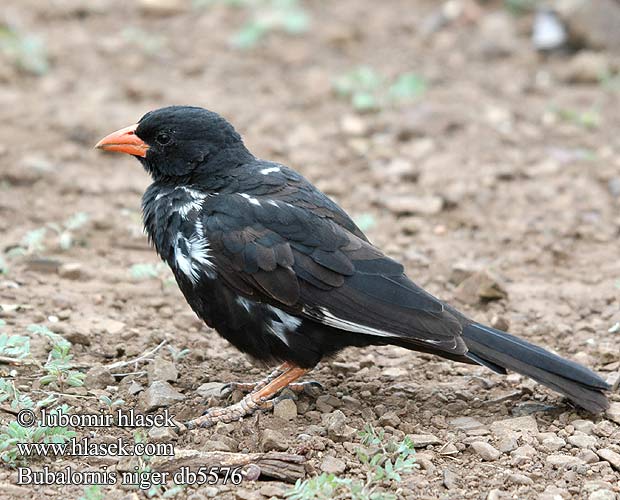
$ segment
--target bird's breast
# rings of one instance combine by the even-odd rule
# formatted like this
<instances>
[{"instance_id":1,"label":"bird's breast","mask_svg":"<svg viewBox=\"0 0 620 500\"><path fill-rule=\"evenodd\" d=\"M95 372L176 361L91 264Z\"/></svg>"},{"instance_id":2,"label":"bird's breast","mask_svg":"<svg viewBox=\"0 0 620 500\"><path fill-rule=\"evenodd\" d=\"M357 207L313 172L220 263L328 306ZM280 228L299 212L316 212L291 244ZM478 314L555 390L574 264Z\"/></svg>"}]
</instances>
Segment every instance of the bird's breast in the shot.
<instances>
[{"instance_id":1,"label":"bird's breast","mask_svg":"<svg viewBox=\"0 0 620 500\"><path fill-rule=\"evenodd\" d=\"M179 281L187 280L194 287L203 279L213 279L216 274L215 260L212 254L209 241L202 222L202 210L204 201L208 195L199 191L185 187L148 189L143 199L143 214L145 229L159 256L168 263Z\"/></svg>"}]
</instances>

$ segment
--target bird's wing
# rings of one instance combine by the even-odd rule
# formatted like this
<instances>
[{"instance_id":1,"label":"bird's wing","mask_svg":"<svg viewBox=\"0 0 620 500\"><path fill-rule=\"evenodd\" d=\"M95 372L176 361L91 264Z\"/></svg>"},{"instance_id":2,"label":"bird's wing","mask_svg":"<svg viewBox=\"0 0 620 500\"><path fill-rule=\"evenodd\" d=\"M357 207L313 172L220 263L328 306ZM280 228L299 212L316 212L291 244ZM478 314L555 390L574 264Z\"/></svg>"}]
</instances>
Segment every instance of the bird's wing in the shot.
<instances>
[{"instance_id":1,"label":"bird's wing","mask_svg":"<svg viewBox=\"0 0 620 500\"><path fill-rule=\"evenodd\" d=\"M242 296L273 305L293 314L342 330L369 335L402 339L423 345L429 349L461 354L467 350L461 338L462 326L458 319L446 309L440 301L413 283L404 275L402 265L384 255L381 251L328 218L318 216L311 211L285 202L239 194L211 197L202 208L202 224L219 276Z\"/></svg>"}]
</instances>

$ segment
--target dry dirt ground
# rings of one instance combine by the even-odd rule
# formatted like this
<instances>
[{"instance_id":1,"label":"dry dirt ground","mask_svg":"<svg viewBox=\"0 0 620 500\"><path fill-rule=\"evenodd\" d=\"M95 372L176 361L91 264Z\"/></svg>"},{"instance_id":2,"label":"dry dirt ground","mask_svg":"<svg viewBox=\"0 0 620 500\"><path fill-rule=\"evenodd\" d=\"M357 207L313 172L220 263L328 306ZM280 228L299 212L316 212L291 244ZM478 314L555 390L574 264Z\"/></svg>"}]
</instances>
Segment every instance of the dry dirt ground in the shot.
<instances>
[{"instance_id":1,"label":"dry dirt ground","mask_svg":"<svg viewBox=\"0 0 620 500\"><path fill-rule=\"evenodd\" d=\"M618 332L612 328L620 319L618 237L620 226L620 94L611 84L566 82L572 54L541 57L532 50L526 31L531 19L509 16L499 4L489 3L439 30L430 30L427 21L439 4L431 1L308 1L303 4L312 22L307 32L296 37L274 31L248 51L230 47L230 38L248 18L247 9L218 4L204 7L183 4L178 12L154 13L139 6L159 2L3 0L0 16L8 25L44 40L50 67L37 76L18 70L6 52L0 70L0 246L6 269L0 280L2 332L31 337L31 358L44 363L51 345L45 337L26 330L30 324L42 325L72 341L73 364L82 372L135 358L166 340L179 356L163 346L155 356L166 371L174 395L185 398L168 406L180 421L201 414L208 383L258 379L268 368L255 366L195 318L146 241L140 225L140 196L150 180L134 159L93 151L93 143L111 131L136 121L145 111L168 104L187 103L215 109L234 123L255 155L287 163L308 177L363 223L371 240L406 265L410 278L480 321L508 327L514 333L592 367L613 382L619 373ZM611 415L594 417L576 410L558 395L518 376L500 377L481 367L465 366L393 347L346 351L318 366L311 376L325 387L319 399L302 396L291 406L219 428L159 436L179 449L257 452L275 448L306 457L308 478L326 468L345 478L363 478L365 470L356 453L361 438L351 431L371 424L396 442L414 434L418 465L398 481L381 483L381 488L402 498L571 498L614 499L620 491L620 463L601 458L604 449L620 453L620 428ZM332 81L362 63L390 79L408 71L424 77L428 88L419 98L362 114L332 91ZM68 389L59 398L74 414L99 410L101 395L124 400L123 408L147 408L145 391L155 377L152 358L111 371L136 374L111 378L104 371L91 370L84 386ZM279 498L291 486L279 481L246 481L240 486L185 487L176 498ZM80 498L85 486L16 486L16 469L4 465L0 470L0 498ZM60 387L41 384L42 369L36 365L0 365L2 376L37 401ZM128 461L112 457L59 457L29 461L32 468L123 469ZM506 292L497 300L483 302L457 284L477 269L492 272ZM84 212L88 220L72 231L72 244L63 251L54 228ZM130 431L77 429L77 433L105 441L121 436L133 441ZM102 488L106 499L140 498L142 491L116 486ZM0 408L0 422L5 425L16 418L7 399ZM493 30L485 20L497 14L508 30ZM41 242L33 231L48 228Z\"/></svg>"}]
</instances>

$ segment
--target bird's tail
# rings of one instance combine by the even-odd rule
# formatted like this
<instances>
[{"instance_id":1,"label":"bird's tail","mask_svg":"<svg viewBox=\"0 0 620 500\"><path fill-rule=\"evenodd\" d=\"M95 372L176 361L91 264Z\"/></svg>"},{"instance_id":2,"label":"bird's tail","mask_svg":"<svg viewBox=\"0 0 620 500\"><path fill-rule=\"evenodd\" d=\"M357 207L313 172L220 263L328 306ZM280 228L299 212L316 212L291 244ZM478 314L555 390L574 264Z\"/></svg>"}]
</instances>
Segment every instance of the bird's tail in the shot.
<instances>
[{"instance_id":1,"label":"bird's tail","mask_svg":"<svg viewBox=\"0 0 620 500\"><path fill-rule=\"evenodd\" d=\"M463 337L469 350L466 356L472 360L504 374L507 369L525 375L550 388L565 395L577 405L593 413L600 413L610 406L604 391L611 389L609 385L600 377L592 371L577 363L562 358L542 348L502 331L473 322L464 328Z\"/></svg>"}]
</instances>

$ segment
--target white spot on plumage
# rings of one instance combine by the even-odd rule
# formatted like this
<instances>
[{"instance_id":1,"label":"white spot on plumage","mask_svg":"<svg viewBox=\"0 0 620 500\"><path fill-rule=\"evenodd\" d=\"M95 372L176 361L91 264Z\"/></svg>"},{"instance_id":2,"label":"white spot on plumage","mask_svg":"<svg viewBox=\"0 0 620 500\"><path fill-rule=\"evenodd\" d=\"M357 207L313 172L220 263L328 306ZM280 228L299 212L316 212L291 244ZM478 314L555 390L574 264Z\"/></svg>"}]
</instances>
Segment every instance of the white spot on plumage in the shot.
<instances>
[{"instance_id":1,"label":"white spot on plumage","mask_svg":"<svg viewBox=\"0 0 620 500\"><path fill-rule=\"evenodd\" d=\"M202 224L199 220L196 224L196 231L190 238L186 238L182 233L178 233L174 249L174 255L176 264L178 269L189 278L192 283L196 286L202 273L209 277L215 277L215 265L211 258L209 244L207 239L204 235L202 229Z\"/></svg>"},{"instance_id":2,"label":"white spot on plumage","mask_svg":"<svg viewBox=\"0 0 620 500\"><path fill-rule=\"evenodd\" d=\"M319 313L305 309L304 312L319 322L332 327L351 332L384 337L402 337L402 335L397 333L392 333L387 331L374 328L347 320L337 317L326 308L320 307L318 309ZM442 340L435 340L429 339L417 338L414 340L435 345L441 345L452 349L456 347L457 343L456 339L451 339L451 343L447 345L448 339Z\"/></svg>"},{"instance_id":3,"label":"white spot on plumage","mask_svg":"<svg viewBox=\"0 0 620 500\"><path fill-rule=\"evenodd\" d=\"M244 308L247 313L252 313L255 308L266 309L275 315L277 319L271 319L265 322L268 332L279 338L283 342L288 345L289 343L288 335L295 333L298 328L302 323L302 319L289 314L282 310L270 305L263 304L238 296L235 300L237 304Z\"/></svg>"},{"instance_id":4,"label":"white spot on plumage","mask_svg":"<svg viewBox=\"0 0 620 500\"><path fill-rule=\"evenodd\" d=\"M242 197L246 199L252 204L258 206L260 206L260 204L259 200L246 193L240 193Z\"/></svg>"},{"instance_id":5,"label":"white spot on plumage","mask_svg":"<svg viewBox=\"0 0 620 500\"><path fill-rule=\"evenodd\" d=\"M268 326L269 330L279 338L286 344L288 345L288 340L287 335L296 332L297 328L301 325L302 321L300 318L291 315L273 306L267 306L278 318L279 321L270 321Z\"/></svg>"},{"instance_id":6,"label":"white spot on plumage","mask_svg":"<svg viewBox=\"0 0 620 500\"><path fill-rule=\"evenodd\" d=\"M181 204L178 208L178 212L182 217L186 217L189 212L193 210L200 211L202 207L204 200L208 195L197 190L183 186L181 189L190 195L190 199Z\"/></svg>"},{"instance_id":7,"label":"white spot on plumage","mask_svg":"<svg viewBox=\"0 0 620 500\"><path fill-rule=\"evenodd\" d=\"M280 167L270 167L260 170L260 174L267 175L271 173L280 172Z\"/></svg>"},{"instance_id":8,"label":"white spot on plumage","mask_svg":"<svg viewBox=\"0 0 620 500\"><path fill-rule=\"evenodd\" d=\"M385 337L399 337L400 335L377 329L364 325L340 318L331 313L328 309L321 307L318 308L319 313L305 310L305 312L325 325L343 330L352 332Z\"/></svg>"},{"instance_id":9,"label":"white spot on plumage","mask_svg":"<svg viewBox=\"0 0 620 500\"><path fill-rule=\"evenodd\" d=\"M275 207L279 207L277 201L273 200L269 200L268 203L269 204Z\"/></svg>"},{"instance_id":10,"label":"white spot on plumage","mask_svg":"<svg viewBox=\"0 0 620 500\"><path fill-rule=\"evenodd\" d=\"M240 296L239 296L234 300L240 305L248 312L251 310L254 304L255 303L250 300Z\"/></svg>"}]
</instances>

